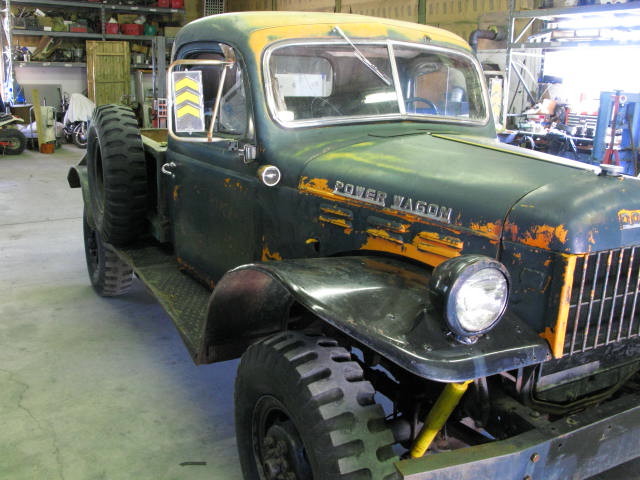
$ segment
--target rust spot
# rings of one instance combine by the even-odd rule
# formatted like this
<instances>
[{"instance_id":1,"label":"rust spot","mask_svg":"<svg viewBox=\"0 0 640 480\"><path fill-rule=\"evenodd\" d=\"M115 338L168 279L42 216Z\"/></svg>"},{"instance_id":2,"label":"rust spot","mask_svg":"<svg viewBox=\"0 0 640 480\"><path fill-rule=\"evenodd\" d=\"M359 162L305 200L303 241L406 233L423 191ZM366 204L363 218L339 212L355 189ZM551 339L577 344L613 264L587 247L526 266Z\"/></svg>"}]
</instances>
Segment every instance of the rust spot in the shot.
<instances>
[{"instance_id":1,"label":"rust spot","mask_svg":"<svg viewBox=\"0 0 640 480\"><path fill-rule=\"evenodd\" d=\"M269 246L264 245L262 251L261 260L264 261L277 261L282 260L282 256L277 252L271 252L268 247Z\"/></svg>"},{"instance_id":2,"label":"rust spot","mask_svg":"<svg viewBox=\"0 0 640 480\"><path fill-rule=\"evenodd\" d=\"M513 256L515 258L518 260L521 260L522 256L522 254L520 253L514 253Z\"/></svg>"},{"instance_id":3,"label":"rust spot","mask_svg":"<svg viewBox=\"0 0 640 480\"><path fill-rule=\"evenodd\" d=\"M179 185L175 185L173 189L172 195L174 201L177 201L179 197L179 191L181 186Z\"/></svg>"},{"instance_id":4,"label":"rust spot","mask_svg":"<svg viewBox=\"0 0 640 480\"><path fill-rule=\"evenodd\" d=\"M563 224L556 227L548 225L533 226L529 231L526 232L522 238L522 243L533 247L550 250L550 244L554 239L558 239L561 243L565 243L568 232Z\"/></svg>"},{"instance_id":5,"label":"rust spot","mask_svg":"<svg viewBox=\"0 0 640 480\"><path fill-rule=\"evenodd\" d=\"M549 267L551 263L551 259L546 259L548 260L545 260L543 264L545 267Z\"/></svg>"},{"instance_id":6,"label":"rust spot","mask_svg":"<svg viewBox=\"0 0 640 480\"><path fill-rule=\"evenodd\" d=\"M242 191L245 190L245 186L239 181L235 181L230 178L226 178L224 181L224 187L226 188L230 188Z\"/></svg>"}]
</instances>

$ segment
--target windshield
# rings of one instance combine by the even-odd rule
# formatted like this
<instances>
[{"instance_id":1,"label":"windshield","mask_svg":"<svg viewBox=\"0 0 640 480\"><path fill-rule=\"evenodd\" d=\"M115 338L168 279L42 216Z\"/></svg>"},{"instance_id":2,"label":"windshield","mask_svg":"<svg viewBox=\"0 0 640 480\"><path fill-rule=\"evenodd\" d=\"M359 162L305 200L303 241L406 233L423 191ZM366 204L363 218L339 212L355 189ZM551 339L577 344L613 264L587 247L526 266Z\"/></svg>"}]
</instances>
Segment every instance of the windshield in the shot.
<instances>
[{"instance_id":1,"label":"windshield","mask_svg":"<svg viewBox=\"0 0 640 480\"><path fill-rule=\"evenodd\" d=\"M345 41L340 42L287 45L273 48L267 56L268 82L267 87L274 116L282 123L292 126L322 123L332 123L362 119L398 117L423 117L430 120L460 121L486 123L488 114L480 75L474 63L465 55L440 48L392 42L388 44L356 43L357 47Z\"/></svg>"}]
</instances>

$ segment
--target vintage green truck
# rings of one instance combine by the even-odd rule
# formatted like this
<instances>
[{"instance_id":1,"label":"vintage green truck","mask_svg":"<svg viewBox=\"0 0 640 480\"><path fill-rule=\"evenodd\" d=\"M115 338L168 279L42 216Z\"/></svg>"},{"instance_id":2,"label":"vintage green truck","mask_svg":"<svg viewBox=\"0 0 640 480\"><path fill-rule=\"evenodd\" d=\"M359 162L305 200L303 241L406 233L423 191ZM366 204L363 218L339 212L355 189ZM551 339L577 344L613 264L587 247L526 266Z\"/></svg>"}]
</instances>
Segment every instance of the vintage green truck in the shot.
<instances>
[{"instance_id":1,"label":"vintage green truck","mask_svg":"<svg viewBox=\"0 0 640 480\"><path fill-rule=\"evenodd\" d=\"M273 480L394 479L582 479L636 457L640 451L640 306L640 183L609 166L594 167L498 143L481 69L465 41L446 31L417 24L345 14L248 12L202 18L184 27L175 40L169 71L168 129L139 131L133 113L123 106L98 106L89 128L87 156L67 175L70 187L82 187L87 265L94 290L105 297L125 293L135 275L151 290L174 321L196 365L241 357L235 389L237 440L244 478Z\"/></svg>"}]
</instances>

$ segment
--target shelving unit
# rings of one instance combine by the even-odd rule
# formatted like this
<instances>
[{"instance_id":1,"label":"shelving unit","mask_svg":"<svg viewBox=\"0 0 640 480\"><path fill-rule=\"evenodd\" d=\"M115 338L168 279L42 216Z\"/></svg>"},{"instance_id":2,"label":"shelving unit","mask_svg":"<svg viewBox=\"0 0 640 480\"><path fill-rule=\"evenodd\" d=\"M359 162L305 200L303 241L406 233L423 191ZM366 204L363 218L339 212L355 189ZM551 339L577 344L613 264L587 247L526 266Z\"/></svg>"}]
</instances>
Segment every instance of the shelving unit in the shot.
<instances>
[{"instance_id":1,"label":"shelving unit","mask_svg":"<svg viewBox=\"0 0 640 480\"><path fill-rule=\"evenodd\" d=\"M55 8L63 8L67 7L85 9L115 12L149 13L156 14L171 14L184 13L183 9L135 6L128 5L108 4L98 2L76 1L71 1L63 0L59 1L53 0L11 0L12 5L18 5Z\"/></svg>"},{"instance_id":2,"label":"shelving unit","mask_svg":"<svg viewBox=\"0 0 640 480\"><path fill-rule=\"evenodd\" d=\"M3 9L1 17L2 25L2 36L1 41L3 61L3 84L5 88L5 101L13 100L12 86L13 82L12 36L43 37L90 40L121 40L141 42L150 42L152 46L151 51L155 53L159 51L157 44L165 46L174 40L160 36L142 35L108 34L104 31L104 26L112 13L134 13L144 15L184 15L185 9L153 7L99 3L98 2L61 0L0 0ZM70 9L91 12L99 12L102 32L73 32L15 29L12 24L10 12L12 6L36 7L50 9ZM22 68L28 68L39 67L43 68L52 67L77 68L86 67L86 63L78 62L15 62ZM151 65L132 65L132 69L143 68L155 69L165 64L164 60L154 59ZM153 73L155 78L161 83L164 76ZM162 85L156 86L154 80L154 89L161 91L165 90ZM167 50L162 48L163 53Z\"/></svg>"},{"instance_id":3,"label":"shelving unit","mask_svg":"<svg viewBox=\"0 0 640 480\"><path fill-rule=\"evenodd\" d=\"M615 40L584 39L574 38L567 40L545 41L544 35L558 29L544 29L535 36L536 41L530 41L529 37L524 38L538 22L548 22L571 19L613 19L617 20L631 16L638 18L640 24L640 2L634 2L622 4L608 4L520 11L515 11L515 0L509 0L508 41L506 51L505 74L502 115L502 123L506 125L510 100L510 92L514 74L518 78L518 82L530 93L522 79L522 73L517 70L513 60L514 55L531 56L533 49L543 51L581 47L610 46L627 46L640 45L640 40L631 40L627 41ZM615 27L615 23L605 30L630 31L628 27ZM526 21L525 25L516 29L516 22Z\"/></svg>"}]
</instances>

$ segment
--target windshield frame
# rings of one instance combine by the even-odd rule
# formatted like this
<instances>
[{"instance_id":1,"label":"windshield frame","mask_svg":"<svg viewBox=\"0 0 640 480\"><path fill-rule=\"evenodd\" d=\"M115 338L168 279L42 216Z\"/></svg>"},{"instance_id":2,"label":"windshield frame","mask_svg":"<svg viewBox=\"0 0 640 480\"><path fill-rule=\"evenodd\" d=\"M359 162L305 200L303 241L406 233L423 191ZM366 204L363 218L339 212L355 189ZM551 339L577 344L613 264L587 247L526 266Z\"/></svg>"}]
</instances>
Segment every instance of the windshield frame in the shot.
<instances>
[{"instance_id":1,"label":"windshield frame","mask_svg":"<svg viewBox=\"0 0 640 480\"><path fill-rule=\"evenodd\" d=\"M407 113L404 102L398 101L400 113L368 115L355 115L346 117L325 117L320 119L296 120L291 121L280 118L278 112L269 65L272 53L279 48L290 46L320 45L333 44L349 46L348 42L341 38L331 39L290 39L272 43L263 51L262 74L266 100L270 116L276 123L285 128L296 128L313 127L356 123L387 122L391 120L412 121L423 123L432 123L474 126L487 126L491 117L491 109L484 75L480 64L476 58L468 52L456 48L392 40L350 39L356 45L387 47L391 64L393 85L397 96L404 99L396 63L393 46L406 46L448 55L461 57L470 62L479 78L482 91L482 100L484 105L485 117L478 119L462 119L450 116L422 114L418 115Z\"/></svg>"}]
</instances>

